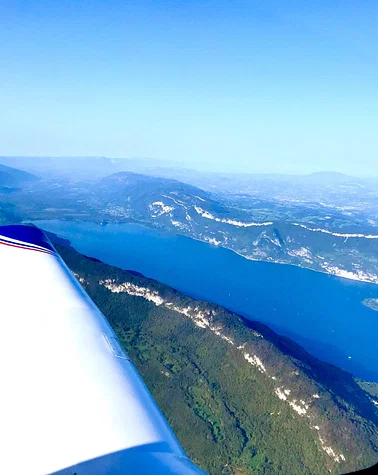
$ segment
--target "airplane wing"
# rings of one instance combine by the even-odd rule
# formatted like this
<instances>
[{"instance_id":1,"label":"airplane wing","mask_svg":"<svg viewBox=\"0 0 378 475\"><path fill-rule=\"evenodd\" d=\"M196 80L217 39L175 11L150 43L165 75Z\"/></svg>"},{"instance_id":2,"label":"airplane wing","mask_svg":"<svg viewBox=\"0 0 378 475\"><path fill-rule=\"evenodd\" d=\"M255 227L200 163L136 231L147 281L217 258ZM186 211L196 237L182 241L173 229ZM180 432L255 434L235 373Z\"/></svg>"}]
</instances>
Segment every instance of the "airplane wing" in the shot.
<instances>
[{"instance_id":1,"label":"airplane wing","mask_svg":"<svg viewBox=\"0 0 378 475\"><path fill-rule=\"evenodd\" d=\"M42 231L34 227L17 225L13 226L0 226L0 310L1 319L0 368L0 437L1 441L0 473L11 475L101 475L168 474L191 475L204 473L189 460L106 319L84 291Z\"/></svg>"}]
</instances>

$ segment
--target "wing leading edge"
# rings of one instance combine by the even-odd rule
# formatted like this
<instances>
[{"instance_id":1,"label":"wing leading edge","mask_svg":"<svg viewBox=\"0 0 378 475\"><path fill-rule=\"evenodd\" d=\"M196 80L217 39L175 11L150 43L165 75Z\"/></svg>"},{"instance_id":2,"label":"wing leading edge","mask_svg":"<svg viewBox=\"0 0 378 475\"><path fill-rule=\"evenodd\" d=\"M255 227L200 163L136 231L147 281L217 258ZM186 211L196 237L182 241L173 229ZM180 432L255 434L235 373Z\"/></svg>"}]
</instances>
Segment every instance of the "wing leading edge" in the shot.
<instances>
[{"instance_id":1,"label":"wing leading edge","mask_svg":"<svg viewBox=\"0 0 378 475\"><path fill-rule=\"evenodd\" d=\"M0 436L3 441L0 473L38 475L68 475L174 474L185 475L204 474L187 457L135 368L122 348L108 322L75 279L42 231L30 226L2 226L0 230L0 257L1 321L0 372L2 383L0 398Z\"/></svg>"}]
</instances>

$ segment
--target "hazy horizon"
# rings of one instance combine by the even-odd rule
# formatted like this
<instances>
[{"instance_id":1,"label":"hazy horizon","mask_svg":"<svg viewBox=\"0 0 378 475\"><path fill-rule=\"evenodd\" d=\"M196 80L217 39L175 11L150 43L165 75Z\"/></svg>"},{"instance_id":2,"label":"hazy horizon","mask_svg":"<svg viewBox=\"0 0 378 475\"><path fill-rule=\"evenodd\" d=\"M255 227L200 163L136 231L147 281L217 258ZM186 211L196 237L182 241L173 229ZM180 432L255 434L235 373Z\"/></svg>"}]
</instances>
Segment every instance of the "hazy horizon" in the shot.
<instances>
[{"instance_id":1,"label":"hazy horizon","mask_svg":"<svg viewBox=\"0 0 378 475\"><path fill-rule=\"evenodd\" d=\"M378 175L378 97L376 93L376 81L378 70L376 33L377 29L378 3L371 0L362 3L346 0L339 4L324 0L308 3L297 0L282 3L277 0L186 2L142 0L138 2L117 0L84 2L71 0L56 2L36 0L15 2L6 0L0 4L2 58L0 136L0 153L6 156L65 156L154 157L188 168L227 173L303 174L330 171L356 176Z\"/></svg>"},{"instance_id":2,"label":"hazy horizon","mask_svg":"<svg viewBox=\"0 0 378 475\"><path fill-rule=\"evenodd\" d=\"M212 166L209 168L184 163L149 157L117 157L95 156L56 156L48 155L44 156L10 155L0 155L0 165L4 160L8 163L4 163L7 167L13 165L6 160L21 159L31 160L35 159L68 160L80 160L103 159L109 160L113 162L120 161L127 161L134 162L140 160L148 163L144 164L145 169L150 168L180 170L186 170L206 174L233 175L239 175L243 174L250 175L263 175L292 176L307 176L319 174L327 174L344 175L353 178L378 178L378 174L348 174L328 169L310 172L297 173L283 172L257 172L249 171L249 172L234 170L236 171L229 171L220 169L216 169ZM140 171L129 171L132 173L139 173L143 174L143 167L141 166Z\"/></svg>"}]
</instances>

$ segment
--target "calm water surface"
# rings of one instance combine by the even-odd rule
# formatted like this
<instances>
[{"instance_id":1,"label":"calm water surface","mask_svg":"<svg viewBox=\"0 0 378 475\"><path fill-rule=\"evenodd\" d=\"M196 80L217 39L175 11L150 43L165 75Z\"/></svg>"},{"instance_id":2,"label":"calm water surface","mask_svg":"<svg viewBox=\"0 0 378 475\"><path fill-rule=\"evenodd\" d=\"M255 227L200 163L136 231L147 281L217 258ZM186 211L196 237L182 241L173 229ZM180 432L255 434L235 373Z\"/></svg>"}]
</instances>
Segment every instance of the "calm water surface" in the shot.
<instances>
[{"instance_id":1,"label":"calm water surface","mask_svg":"<svg viewBox=\"0 0 378 475\"><path fill-rule=\"evenodd\" d=\"M292 338L318 357L349 370L359 377L370 380L378 381L378 313L362 305L362 301L367 297L378 298L378 286L343 279L287 265L250 261L230 251L174 234L155 230L134 224L127 224L102 226L92 223L53 220L34 222L38 226L70 240L78 251L124 269L131 269L165 283L192 296L220 304L249 318L262 321L280 333Z\"/></svg>"}]
</instances>

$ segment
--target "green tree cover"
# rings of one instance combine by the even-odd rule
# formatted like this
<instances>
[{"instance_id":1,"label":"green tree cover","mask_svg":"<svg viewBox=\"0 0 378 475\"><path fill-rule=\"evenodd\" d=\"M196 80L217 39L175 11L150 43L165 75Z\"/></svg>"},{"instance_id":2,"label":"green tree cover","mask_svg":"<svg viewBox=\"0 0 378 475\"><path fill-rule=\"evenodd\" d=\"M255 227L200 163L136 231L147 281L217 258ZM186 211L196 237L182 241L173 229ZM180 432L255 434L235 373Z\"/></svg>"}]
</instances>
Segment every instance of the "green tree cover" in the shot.
<instances>
[{"instance_id":1,"label":"green tree cover","mask_svg":"<svg viewBox=\"0 0 378 475\"><path fill-rule=\"evenodd\" d=\"M169 287L135 273L128 272L82 256L71 248L56 246L69 267L79 277L85 289L108 319L188 454L195 462L212 475L225 474L249 475L254 474L308 474L343 473L370 466L377 462L378 432L377 427L378 415L369 395L357 385L350 374L313 357L289 339L280 337L263 324L247 321L219 306L194 300ZM114 293L99 282L108 279L115 285L128 283L158 294L171 308L125 292ZM210 327L202 328L195 325L194 321L173 308L181 310L189 306L205 314L211 323ZM246 360L245 354L258 356L267 372ZM289 403L300 405L302 400L309 406L305 415L298 414ZM291 390L286 400L280 399L276 393L277 388ZM232 339L234 346L217 335L216 330ZM341 453L345 459L334 460Z\"/></svg>"}]
</instances>

